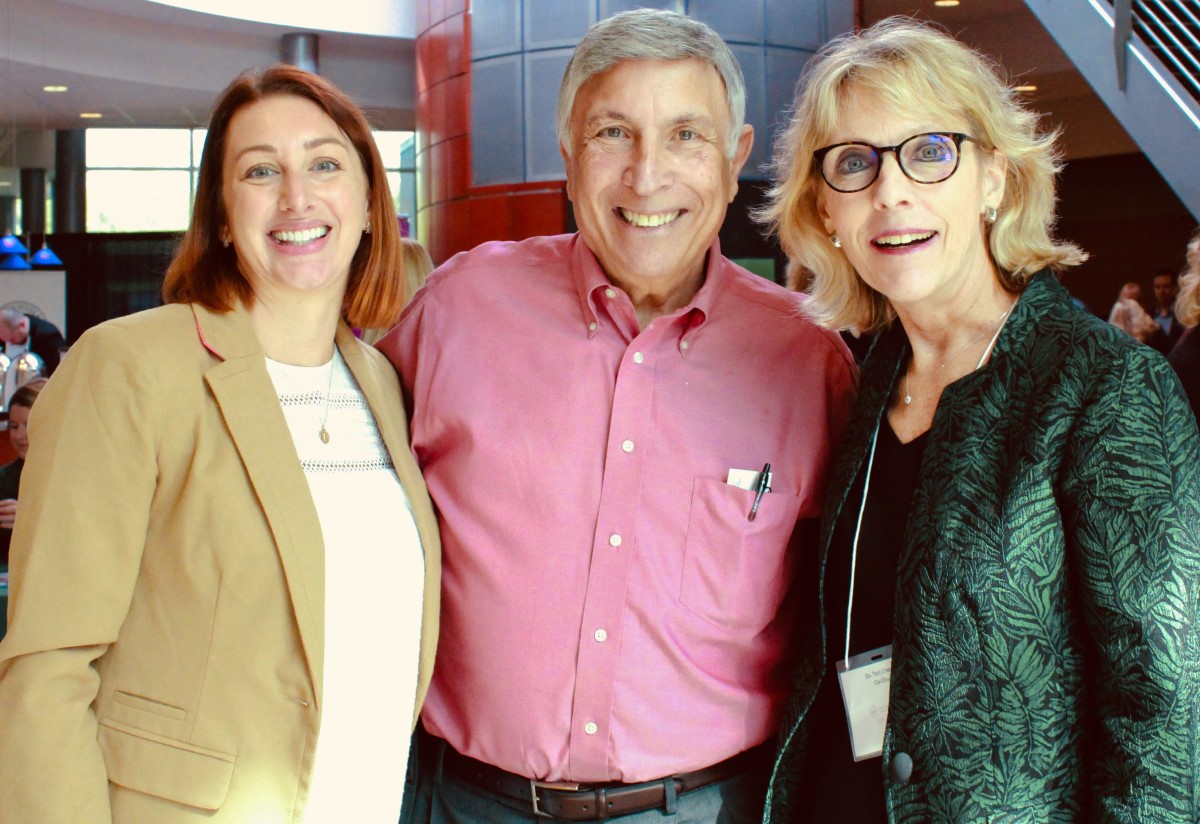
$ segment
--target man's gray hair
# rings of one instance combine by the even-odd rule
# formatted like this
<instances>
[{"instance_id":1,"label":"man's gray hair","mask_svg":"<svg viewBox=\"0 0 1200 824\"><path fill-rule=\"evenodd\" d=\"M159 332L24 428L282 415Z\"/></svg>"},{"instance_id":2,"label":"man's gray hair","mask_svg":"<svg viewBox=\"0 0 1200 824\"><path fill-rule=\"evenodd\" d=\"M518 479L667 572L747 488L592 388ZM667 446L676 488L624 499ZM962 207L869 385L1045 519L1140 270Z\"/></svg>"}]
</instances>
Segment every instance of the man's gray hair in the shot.
<instances>
[{"instance_id":1,"label":"man's gray hair","mask_svg":"<svg viewBox=\"0 0 1200 824\"><path fill-rule=\"evenodd\" d=\"M740 66L726 43L716 32L704 23L676 13L653 9L637 9L620 13L595 24L579 43L566 69L560 89L557 111L557 133L560 143L571 153L570 121L578 89L591 77L613 69L620 63L633 60L675 60L696 59L714 66L723 81L732 124L726 147L727 157L734 157L745 117L745 86Z\"/></svg>"},{"instance_id":2,"label":"man's gray hair","mask_svg":"<svg viewBox=\"0 0 1200 824\"><path fill-rule=\"evenodd\" d=\"M9 307L0 309L0 324L6 328L15 331L26 317L24 313L16 309Z\"/></svg>"}]
</instances>

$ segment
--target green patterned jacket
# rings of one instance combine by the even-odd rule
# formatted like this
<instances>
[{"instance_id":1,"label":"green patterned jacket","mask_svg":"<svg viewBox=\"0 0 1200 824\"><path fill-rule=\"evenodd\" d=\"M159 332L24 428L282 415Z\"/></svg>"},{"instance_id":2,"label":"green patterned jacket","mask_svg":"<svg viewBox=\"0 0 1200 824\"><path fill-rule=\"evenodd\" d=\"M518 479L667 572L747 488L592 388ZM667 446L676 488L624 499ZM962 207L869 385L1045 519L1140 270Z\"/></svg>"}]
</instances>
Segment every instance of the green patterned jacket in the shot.
<instances>
[{"instance_id":1,"label":"green patterned jacket","mask_svg":"<svg viewBox=\"0 0 1200 824\"><path fill-rule=\"evenodd\" d=\"M1043 272L1028 285L986 366L946 387L931 427L899 564L889 721L880 768L891 823L1040 824L1047 822L1144 822L1180 824L1200 822L1200 435L1184 394L1166 360L1117 329L1075 308L1052 274ZM859 393L830 483L822 530L822 575L831 532L908 349L897 322L877 340L862 369ZM805 763L803 716L813 699L823 660L822 623L813 615L811 637L798 645L800 665L767 800L765 822L808 822L794 779Z\"/></svg>"}]
</instances>

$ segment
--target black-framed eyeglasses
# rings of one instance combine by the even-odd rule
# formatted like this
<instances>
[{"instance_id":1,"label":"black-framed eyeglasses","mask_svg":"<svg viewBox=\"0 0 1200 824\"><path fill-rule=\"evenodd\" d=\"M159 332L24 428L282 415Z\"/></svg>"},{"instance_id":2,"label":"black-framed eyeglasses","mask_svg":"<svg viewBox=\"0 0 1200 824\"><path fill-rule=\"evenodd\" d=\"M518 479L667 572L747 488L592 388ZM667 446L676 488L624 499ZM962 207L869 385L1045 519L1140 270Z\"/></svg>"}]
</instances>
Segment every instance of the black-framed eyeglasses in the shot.
<instances>
[{"instance_id":1,"label":"black-framed eyeglasses","mask_svg":"<svg viewBox=\"0 0 1200 824\"><path fill-rule=\"evenodd\" d=\"M833 190L844 193L853 193L867 188L877 179L882 163L882 156L889 151L894 153L901 171L910 179L920 184L932 184L941 182L952 176L958 168L962 142L975 140L967 134L952 132L931 132L914 135L895 145L881 147L859 142L839 143L816 150L813 156L824 180Z\"/></svg>"}]
</instances>

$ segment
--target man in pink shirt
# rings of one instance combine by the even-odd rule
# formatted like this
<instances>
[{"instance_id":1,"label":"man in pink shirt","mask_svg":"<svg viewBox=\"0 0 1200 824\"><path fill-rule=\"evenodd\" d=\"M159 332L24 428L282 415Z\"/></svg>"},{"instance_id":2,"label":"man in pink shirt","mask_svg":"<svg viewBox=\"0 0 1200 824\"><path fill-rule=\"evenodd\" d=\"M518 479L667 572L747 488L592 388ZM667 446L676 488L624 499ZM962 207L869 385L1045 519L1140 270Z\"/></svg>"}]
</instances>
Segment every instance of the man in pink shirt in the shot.
<instances>
[{"instance_id":1,"label":"man in pink shirt","mask_svg":"<svg viewBox=\"0 0 1200 824\"><path fill-rule=\"evenodd\" d=\"M812 526L819 511L830 455L857 379L852 359L839 338L802 318L802 298L740 268L721 255L717 236L754 137L744 118L744 84L734 56L711 28L680 15L643 9L602 20L581 41L565 74L557 124L579 234L486 245L455 257L432 276L380 347L397 366L412 407L412 444L440 514L444 551L442 632L434 681L424 710L415 822L473 822L620 819L624 824L758 821L787 685L789 644L798 615L817 620L815 584L799 588L796 567L813 562Z\"/></svg>"}]
</instances>

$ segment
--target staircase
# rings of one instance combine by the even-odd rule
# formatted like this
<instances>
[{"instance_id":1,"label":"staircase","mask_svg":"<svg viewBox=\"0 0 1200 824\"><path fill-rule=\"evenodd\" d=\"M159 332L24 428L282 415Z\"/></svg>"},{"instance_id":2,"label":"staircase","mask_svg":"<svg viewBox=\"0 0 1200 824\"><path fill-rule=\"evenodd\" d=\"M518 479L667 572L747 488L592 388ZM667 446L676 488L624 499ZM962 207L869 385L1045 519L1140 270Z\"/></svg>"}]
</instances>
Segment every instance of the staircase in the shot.
<instances>
[{"instance_id":1,"label":"staircase","mask_svg":"<svg viewBox=\"0 0 1200 824\"><path fill-rule=\"evenodd\" d=\"M1200 221L1200 4L1195 0L1024 0L1194 216Z\"/></svg>"}]
</instances>

